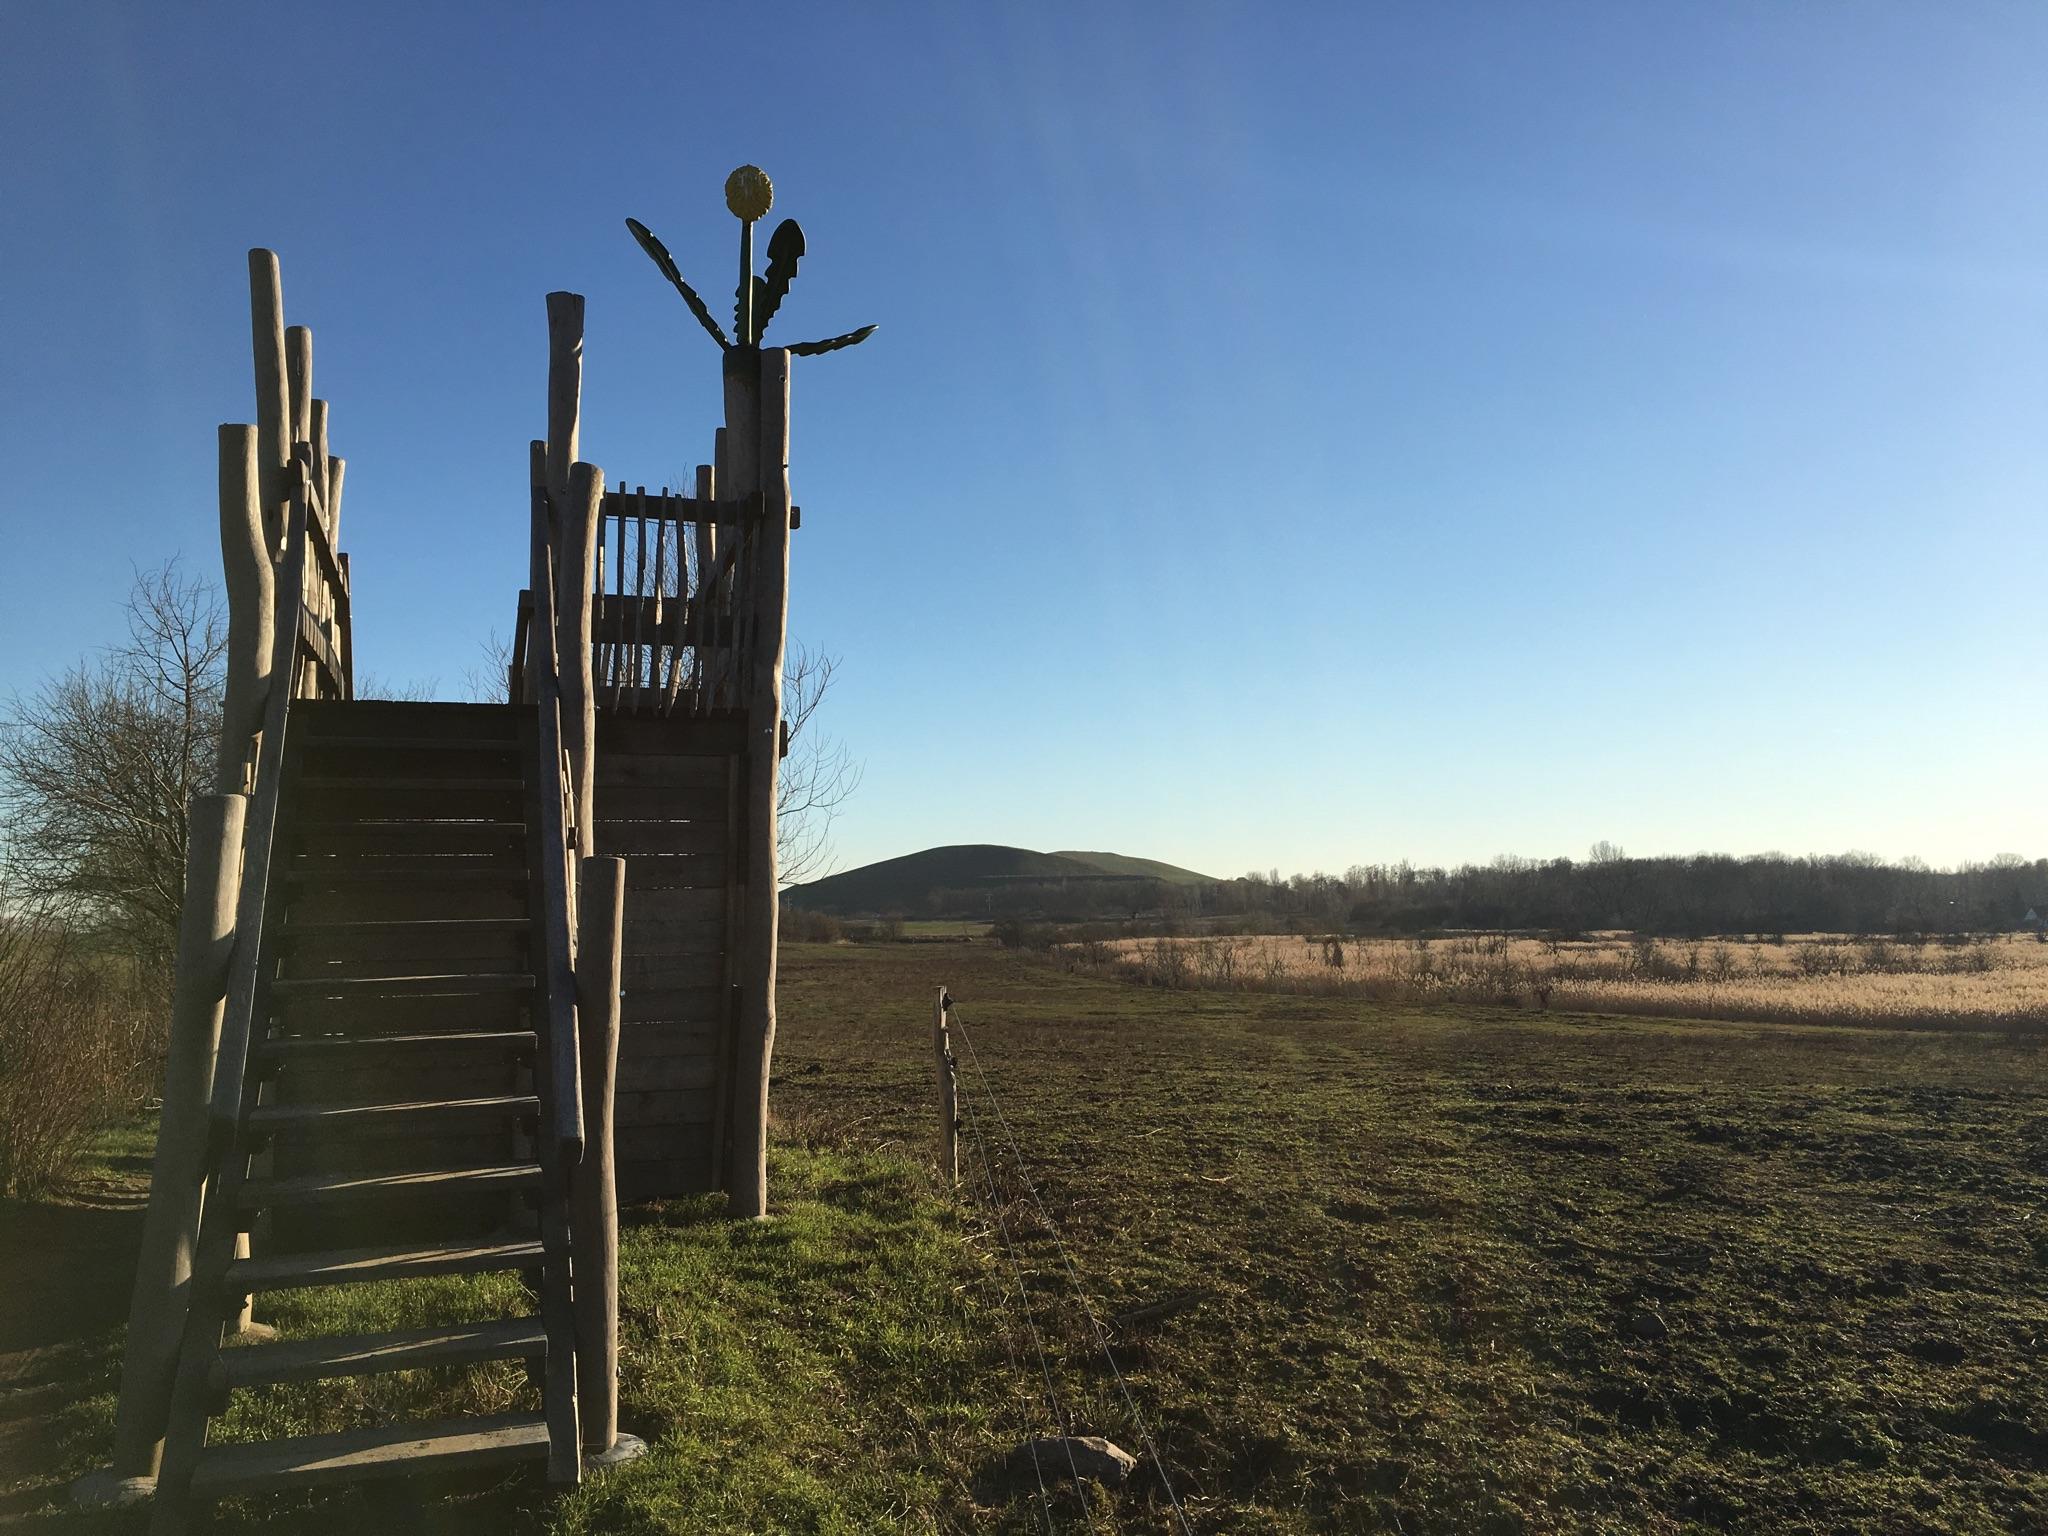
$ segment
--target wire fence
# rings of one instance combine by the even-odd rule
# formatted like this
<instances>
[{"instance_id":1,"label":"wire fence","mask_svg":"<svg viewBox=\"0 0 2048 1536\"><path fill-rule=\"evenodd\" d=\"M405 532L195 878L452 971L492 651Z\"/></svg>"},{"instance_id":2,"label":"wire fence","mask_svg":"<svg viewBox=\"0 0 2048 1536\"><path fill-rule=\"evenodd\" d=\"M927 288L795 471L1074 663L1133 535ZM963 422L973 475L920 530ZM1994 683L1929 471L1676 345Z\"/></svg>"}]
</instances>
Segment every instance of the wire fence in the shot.
<instances>
[{"instance_id":1,"label":"wire fence","mask_svg":"<svg viewBox=\"0 0 2048 1536\"><path fill-rule=\"evenodd\" d=\"M1192 1528L1152 1432L1113 1350L1108 1333L1087 1292L1064 1235L1048 1207L964 1017L949 996L941 1003L947 1018L958 1031L979 1090L1037 1220L1054 1247L1066 1283L1085 1318L1094 1345L1109 1369L1144 1453L1152 1463L1182 1536L1193 1536ZM1072 1417L1060 1400L1025 1278L1027 1272L998 1187L981 1110L970 1092L959 1100L986 1186L991 1212L1019 1305L1019 1314L1036 1352L1046 1405L1066 1444L1066 1461L1083 1515L1092 1531L1100 1529L1073 1451ZM1034 1436L1028 1438L1046 1529L1052 1530L1051 1501ZM1025 1371L1012 1340L1006 1337L1015 1379L1021 1384ZM1028 1404L1031 1394L1020 1387L1020 1408Z\"/></svg>"}]
</instances>

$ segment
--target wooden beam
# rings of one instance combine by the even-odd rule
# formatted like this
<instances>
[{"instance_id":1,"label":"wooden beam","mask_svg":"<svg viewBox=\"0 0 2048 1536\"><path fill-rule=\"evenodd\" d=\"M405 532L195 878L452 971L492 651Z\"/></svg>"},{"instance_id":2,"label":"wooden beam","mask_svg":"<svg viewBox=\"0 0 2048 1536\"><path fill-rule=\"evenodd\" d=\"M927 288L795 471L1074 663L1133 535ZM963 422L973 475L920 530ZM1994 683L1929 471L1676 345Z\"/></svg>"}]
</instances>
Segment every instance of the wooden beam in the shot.
<instances>
[{"instance_id":1,"label":"wooden beam","mask_svg":"<svg viewBox=\"0 0 2048 1536\"><path fill-rule=\"evenodd\" d=\"M558 650L561 669L562 714L571 766L578 852L586 856L592 852L595 828L594 783L596 700L593 665L593 573L600 527L598 511L603 490L601 473L588 464L576 463L571 470L569 487L561 510L562 524L558 563L561 607Z\"/></svg>"},{"instance_id":2,"label":"wooden beam","mask_svg":"<svg viewBox=\"0 0 2048 1536\"><path fill-rule=\"evenodd\" d=\"M766 512L749 537L753 547L744 576L745 629L753 632L740 681L748 711L745 798L746 823L745 876L738 915L739 986L743 1007L736 1034L729 1199L733 1215L758 1218L766 1216L768 1097L776 1024L777 938L780 904L775 830L789 572L788 430L790 353L780 348L762 350L751 381L731 367L726 373L728 424L740 491L764 497Z\"/></svg>"},{"instance_id":3,"label":"wooden beam","mask_svg":"<svg viewBox=\"0 0 2048 1536\"><path fill-rule=\"evenodd\" d=\"M291 400L285 360L285 334L279 262L275 252L259 248L248 252L257 426L258 484L267 554L273 563L281 557L290 489L286 476L291 454Z\"/></svg>"},{"instance_id":4,"label":"wooden beam","mask_svg":"<svg viewBox=\"0 0 2048 1536\"><path fill-rule=\"evenodd\" d=\"M625 871L624 860L588 858L581 862L580 930L577 963L579 1035L585 1108L586 1152L574 1175L574 1290L580 1430L585 1451L608 1452L618 1435L618 1228L613 1117L618 1062Z\"/></svg>"},{"instance_id":5,"label":"wooden beam","mask_svg":"<svg viewBox=\"0 0 2048 1536\"><path fill-rule=\"evenodd\" d=\"M580 435L580 393L583 363L585 300L582 295L559 290L546 296L549 347L546 483L551 498L559 502L568 495L571 467L578 460ZM555 516L563 515L558 505Z\"/></svg>"},{"instance_id":6,"label":"wooden beam","mask_svg":"<svg viewBox=\"0 0 2048 1536\"><path fill-rule=\"evenodd\" d=\"M257 427L224 423L218 431L220 532L229 609L229 642L225 668L225 691L215 788L223 794L246 791L255 737L261 726L272 657L274 616L274 572L261 501Z\"/></svg>"},{"instance_id":7,"label":"wooden beam","mask_svg":"<svg viewBox=\"0 0 2048 1536\"><path fill-rule=\"evenodd\" d=\"M643 490L628 492L621 490L606 492L603 509L605 517L619 519L647 518L712 527L737 527L750 518L764 515L759 497L719 500L706 496L686 496L671 493L647 494ZM800 509L792 507L791 528L800 527Z\"/></svg>"},{"instance_id":8,"label":"wooden beam","mask_svg":"<svg viewBox=\"0 0 2048 1536\"><path fill-rule=\"evenodd\" d=\"M313 349L310 328L303 326L289 326L286 331L286 357L290 410L290 428L293 445L311 441L312 421Z\"/></svg>"},{"instance_id":9,"label":"wooden beam","mask_svg":"<svg viewBox=\"0 0 2048 1536\"><path fill-rule=\"evenodd\" d=\"M118 1478L149 1478L158 1472L185 1323L185 1308L198 1240L209 1130L209 1108L232 950L246 795L223 793L195 797L191 805L185 896L180 917L171 1023L161 1117L126 1332L112 1471Z\"/></svg>"}]
</instances>

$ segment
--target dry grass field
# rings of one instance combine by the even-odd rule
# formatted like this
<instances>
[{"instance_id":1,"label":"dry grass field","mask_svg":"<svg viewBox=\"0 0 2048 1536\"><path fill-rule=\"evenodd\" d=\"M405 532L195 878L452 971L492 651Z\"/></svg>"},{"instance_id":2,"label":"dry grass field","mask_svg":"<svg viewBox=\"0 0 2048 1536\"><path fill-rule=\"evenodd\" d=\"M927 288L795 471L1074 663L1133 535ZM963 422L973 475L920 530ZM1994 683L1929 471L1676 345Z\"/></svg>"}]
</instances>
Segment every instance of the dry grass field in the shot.
<instances>
[{"instance_id":1,"label":"dry grass field","mask_svg":"<svg viewBox=\"0 0 2048 1536\"><path fill-rule=\"evenodd\" d=\"M1069 959L1159 986L1328 993L1392 1001L1477 1003L1642 1016L1925 1027L2048 1029L2048 945L2025 935L1913 941L1822 935L1672 941L1605 933L1568 941L1476 934L1433 939L1267 936L1136 938L1067 946Z\"/></svg>"}]
</instances>

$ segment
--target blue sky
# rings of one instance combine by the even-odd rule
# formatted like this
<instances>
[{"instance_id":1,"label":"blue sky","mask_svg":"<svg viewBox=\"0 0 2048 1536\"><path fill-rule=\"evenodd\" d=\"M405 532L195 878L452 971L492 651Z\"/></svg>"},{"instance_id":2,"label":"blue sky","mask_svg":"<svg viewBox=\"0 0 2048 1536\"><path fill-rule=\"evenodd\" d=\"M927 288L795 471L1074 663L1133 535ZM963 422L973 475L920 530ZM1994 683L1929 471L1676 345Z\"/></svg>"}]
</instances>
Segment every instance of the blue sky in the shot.
<instances>
[{"instance_id":1,"label":"blue sky","mask_svg":"<svg viewBox=\"0 0 2048 1536\"><path fill-rule=\"evenodd\" d=\"M1865 849L1937 861L2048 849L2048 117L2039 108L2048 12L2031 6L1735 5L115 6L10 6L0 56L0 455L0 691L24 689L115 634L130 563L215 567L214 424L251 416L243 251L281 252L289 320L310 325L347 480L360 666L456 694L522 585L526 441L542 428L546 290L589 296L584 452L616 481L677 482L707 453L718 402L716 355L622 227L629 213L652 225L715 304L730 289L735 235L719 186L736 163L763 165L811 248L771 340L882 326L860 350L797 364L793 633L844 662L823 723L866 765L836 837L842 865L958 840L1115 849L1215 871L1582 853L1597 838L1645 852Z\"/></svg>"}]
</instances>

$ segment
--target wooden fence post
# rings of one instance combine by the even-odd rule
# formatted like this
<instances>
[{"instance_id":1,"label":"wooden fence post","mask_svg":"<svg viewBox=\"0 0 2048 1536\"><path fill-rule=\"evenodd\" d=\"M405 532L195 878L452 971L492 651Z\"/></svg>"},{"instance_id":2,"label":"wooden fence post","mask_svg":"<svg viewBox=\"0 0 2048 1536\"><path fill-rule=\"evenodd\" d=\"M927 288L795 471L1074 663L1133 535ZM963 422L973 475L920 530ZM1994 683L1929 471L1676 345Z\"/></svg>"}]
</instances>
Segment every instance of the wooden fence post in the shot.
<instances>
[{"instance_id":1,"label":"wooden fence post","mask_svg":"<svg viewBox=\"0 0 2048 1536\"><path fill-rule=\"evenodd\" d=\"M140 1253L131 1300L115 1435L113 1478L152 1481L158 1471L185 1317L205 1179L210 1103L235 924L246 795L215 794L195 797L191 807L185 894L180 918L171 1026L161 1117Z\"/></svg>"},{"instance_id":2,"label":"wooden fence post","mask_svg":"<svg viewBox=\"0 0 2048 1536\"><path fill-rule=\"evenodd\" d=\"M959 1127L957 1071L950 1045L948 1018L951 1000L946 988L942 986L937 989L933 1012L933 1038L939 1121L939 1169L952 1186L959 1184L958 1154L958 1133Z\"/></svg>"},{"instance_id":3,"label":"wooden fence post","mask_svg":"<svg viewBox=\"0 0 2048 1536\"><path fill-rule=\"evenodd\" d=\"M740 685L746 711L746 875L740 904L741 1004L732 1092L729 1208L734 1216L759 1219L767 1214L766 1155L769 1086L776 1023L775 1004L779 910L776 805L780 758L789 561L790 495L788 476L789 352L774 348L755 354L736 348L726 356L727 452L737 496L759 495L759 511L744 534L747 560L738 626L747 635ZM750 381L743 375L750 364L758 370Z\"/></svg>"}]
</instances>

